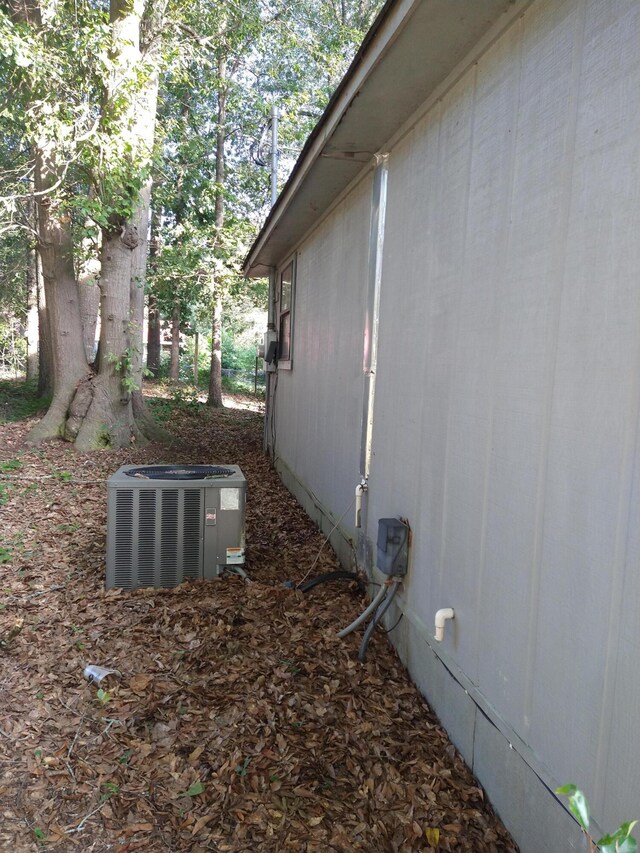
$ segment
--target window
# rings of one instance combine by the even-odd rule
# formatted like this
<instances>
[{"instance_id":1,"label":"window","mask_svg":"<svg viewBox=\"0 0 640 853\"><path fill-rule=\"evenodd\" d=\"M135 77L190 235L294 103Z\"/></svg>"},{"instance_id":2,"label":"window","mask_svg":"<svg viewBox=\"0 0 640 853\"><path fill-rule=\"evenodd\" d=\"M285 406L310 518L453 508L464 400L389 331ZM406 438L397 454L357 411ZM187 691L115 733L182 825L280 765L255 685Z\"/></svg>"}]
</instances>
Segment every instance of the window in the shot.
<instances>
[{"instance_id":1,"label":"window","mask_svg":"<svg viewBox=\"0 0 640 853\"><path fill-rule=\"evenodd\" d=\"M281 270L279 282L279 298L278 355L278 362L281 367L290 368L292 360L292 322L294 293L295 289L294 280L294 258Z\"/></svg>"}]
</instances>

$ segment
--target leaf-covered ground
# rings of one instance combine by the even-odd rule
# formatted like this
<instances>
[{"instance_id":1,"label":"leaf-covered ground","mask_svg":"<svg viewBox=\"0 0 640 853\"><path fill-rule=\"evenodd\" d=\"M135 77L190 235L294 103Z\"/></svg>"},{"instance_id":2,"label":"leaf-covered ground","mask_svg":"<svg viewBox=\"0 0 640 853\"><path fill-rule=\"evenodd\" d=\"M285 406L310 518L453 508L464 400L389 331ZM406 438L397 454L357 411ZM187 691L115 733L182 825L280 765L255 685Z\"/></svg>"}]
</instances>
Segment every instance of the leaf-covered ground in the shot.
<instances>
[{"instance_id":1,"label":"leaf-covered ground","mask_svg":"<svg viewBox=\"0 0 640 853\"><path fill-rule=\"evenodd\" d=\"M335 632L354 619L364 604L360 591L343 583L319 587L306 595L283 586L283 580L300 580L315 561L324 539L279 481L262 452L262 417L247 407L212 411L196 404L176 406L157 398L155 404L178 439L173 446L80 454L61 442L34 449L22 445L30 421L0 423L0 851L217 851L227 853L405 853L416 851L515 851L515 847L441 727L409 679L383 631L373 637L365 665L356 661L359 631L340 641ZM249 585L237 578L183 585L175 590L105 591L106 478L124 463L238 463L248 478L247 528ZM121 674L100 692L82 676L88 662L118 669ZM338 566L329 548L322 549L314 574Z\"/></svg>"}]
</instances>

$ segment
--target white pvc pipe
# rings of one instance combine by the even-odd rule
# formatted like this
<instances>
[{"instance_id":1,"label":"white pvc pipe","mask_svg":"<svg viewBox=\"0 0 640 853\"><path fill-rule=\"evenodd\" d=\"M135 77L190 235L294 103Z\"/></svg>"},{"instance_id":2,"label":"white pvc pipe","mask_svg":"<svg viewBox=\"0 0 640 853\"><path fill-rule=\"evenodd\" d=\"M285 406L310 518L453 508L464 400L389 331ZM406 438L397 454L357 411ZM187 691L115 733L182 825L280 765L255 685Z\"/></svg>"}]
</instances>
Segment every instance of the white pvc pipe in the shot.
<instances>
[{"instance_id":1,"label":"white pvc pipe","mask_svg":"<svg viewBox=\"0 0 640 853\"><path fill-rule=\"evenodd\" d=\"M384 583L378 591L376 595L369 605L360 615L356 620L340 631L337 635L339 638L343 638L360 626L376 608L387 592L388 588Z\"/></svg>"},{"instance_id":2,"label":"white pvc pipe","mask_svg":"<svg viewBox=\"0 0 640 853\"><path fill-rule=\"evenodd\" d=\"M355 528L361 528L362 496L367 489L367 484L364 480L356 486L355 493Z\"/></svg>"},{"instance_id":3,"label":"white pvc pipe","mask_svg":"<svg viewBox=\"0 0 640 853\"><path fill-rule=\"evenodd\" d=\"M455 611L451 608L442 608L437 611L435 615L435 641L442 642L444 638L445 626L446 621L455 618Z\"/></svg>"}]
</instances>

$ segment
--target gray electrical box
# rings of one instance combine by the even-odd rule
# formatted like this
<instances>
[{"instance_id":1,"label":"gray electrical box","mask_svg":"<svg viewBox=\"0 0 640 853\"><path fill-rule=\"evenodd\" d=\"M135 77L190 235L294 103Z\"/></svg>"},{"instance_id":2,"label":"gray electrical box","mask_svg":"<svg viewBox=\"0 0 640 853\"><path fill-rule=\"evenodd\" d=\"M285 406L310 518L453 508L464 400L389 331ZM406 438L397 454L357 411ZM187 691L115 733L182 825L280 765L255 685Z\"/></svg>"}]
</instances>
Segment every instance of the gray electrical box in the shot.
<instances>
[{"instance_id":1,"label":"gray electrical box","mask_svg":"<svg viewBox=\"0 0 640 853\"><path fill-rule=\"evenodd\" d=\"M238 466L175 465L127 466L120 469L108 479L107 556L106 588L172 587L187 579L212 579L227 569L242 572L245 556L245 524L246 480Z\"/></svg>"},{"instance_id":2,"label":"gray electrical box","mask_svg":"<svg viewBox=\"0 0 640 853\"><path fill-rule=\"evenodd\" d=\"M408 564L409 526L397 518L381 518L378 523L377 554L377 566L380 571L391 576L399 576L407 574Z\"/></svg>"}]
</instances>

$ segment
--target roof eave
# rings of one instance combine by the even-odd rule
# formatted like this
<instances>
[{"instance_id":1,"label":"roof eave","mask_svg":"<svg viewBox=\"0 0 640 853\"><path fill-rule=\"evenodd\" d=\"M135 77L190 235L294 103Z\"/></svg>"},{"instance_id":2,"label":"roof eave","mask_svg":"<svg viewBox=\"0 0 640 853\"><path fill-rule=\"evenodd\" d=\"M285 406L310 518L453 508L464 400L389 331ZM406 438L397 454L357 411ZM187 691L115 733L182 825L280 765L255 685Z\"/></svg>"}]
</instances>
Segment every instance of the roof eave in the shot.
<instances>
[{"instance_id":1,"label":"roof eave","mask_svg":"<svg viewBox=\"0 0 640 853\"><path fill-rule=\"evenodd\" d=\"M479 40L490 30L510 7L526 5L525 0L387 0L318 123L309 137L291 174L245 259L243 270L246 277L262 277L290 253L318 219L414 112L445 79Z\"/></svg>"}]
</instances>

